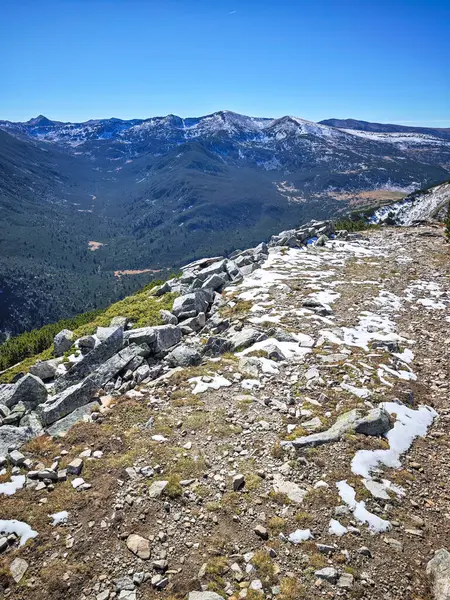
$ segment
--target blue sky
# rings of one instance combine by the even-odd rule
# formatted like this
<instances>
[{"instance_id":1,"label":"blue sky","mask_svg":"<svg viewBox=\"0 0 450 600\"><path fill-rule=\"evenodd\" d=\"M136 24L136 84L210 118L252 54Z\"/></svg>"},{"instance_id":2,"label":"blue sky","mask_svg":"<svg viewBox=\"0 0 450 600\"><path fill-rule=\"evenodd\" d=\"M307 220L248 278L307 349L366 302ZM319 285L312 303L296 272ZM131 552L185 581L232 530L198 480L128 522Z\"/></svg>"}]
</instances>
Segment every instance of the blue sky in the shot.
<instances>
[{"instance_id":1,"label":"blue sky","mask_svg":"<svg viewBox=\"0 0 450 600\"><path fill-rule=\"evenodd\" d=\"M224 109L257 116L279 116L290 114L313 120L335 117L450 127L450 2L434 0L139 0L26 1L0 2L0 82L0 119L25 120L40 113L54 119L76 121L114 116L122 118L145 117L173 113L182 116L196 116Z\"/></svg>"}]
</instances>

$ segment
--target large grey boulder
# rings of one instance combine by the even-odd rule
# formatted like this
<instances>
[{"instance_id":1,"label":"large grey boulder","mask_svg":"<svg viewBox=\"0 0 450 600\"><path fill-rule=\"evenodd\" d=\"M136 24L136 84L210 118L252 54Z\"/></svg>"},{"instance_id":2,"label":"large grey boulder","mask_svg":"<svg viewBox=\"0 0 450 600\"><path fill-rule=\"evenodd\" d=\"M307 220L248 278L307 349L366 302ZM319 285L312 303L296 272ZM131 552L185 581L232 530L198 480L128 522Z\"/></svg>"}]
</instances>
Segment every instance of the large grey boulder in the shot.
<instances>
[{"instance_id":1,"label":"large grey boulder","mask_svg":"<svg viewBox=\"0 0 450 600\"><path fill-rule=\"evenodd\" d=\"M206 313L210 305L214 299L214 293L210 290L202 289L176 298L173 305L172 312L179 320L195 316L201 312L205 312Z\"/></svg>"},{"instance_id":2,"label":"large grey boulder","mask_svg":"<svg viewBox=\"0 0 450 600\"><path fill-rule=\"evenodd\" d=\"M178 318L173 314L170 311L162 309L160 312L161 319L163 320L164 324L168 324L177 325L178 323Z\"/></svg>"},{"instance_id":3,"label":"large grey boulder","mask_svg":"<svg viewBox=\"0 0 450 600\"><path fill-rule=\"evenodd\" d=\"M137 344L133 344L120 351L103 363L89 376L97 388L101 388L121 371L127 367L131 369L131 365L136 369L142 364L142 360L150 355L150 349L147 344L135 345Z\"/></svg>"},{"instance_id":4,"label":"large grey boulder","mask_svg":"<svg viewBox=\"0 0 450 600\"><path fill-rule=\"evenodd\" d=\"M134 329L124 332L124 342L131 344L131 343L140 344L145 343L149 345L153 344L156 340L156 335L153 327L144 327L142 328Z\"/></svg>"},{"instance_id":5,"label":"large grey boulder","mask_svg":"<svg viewBox=\"0 0 450 600\"><path fill-rule=\"evenodd\" d=\"M236 263L232 260L228 260L225 265L226 271L230 280L235 283L242 280L243 277L241 272Z\"/></svg>"},{"instance_id":6,"label":"large grey boulder","mask_svg":"<svg viewBox=\"0 0 450 600\"><path fill-rule=\"evenodd\" d=\"M89 403L97 388L94 380L88 377L83 381L66 389L60 393L48 399L46 403L39 405L37 412L44 426L47 426L64 417L79 407Z\"/></svg>"},{"instance_id":7,"label":"large grey boulder","mask_svg":"<svg viewBox=\"0 0 450 600\"><path fill-rule=\"evenodd\" d=\"M18 381L13 387L8 390L7 395L2 396L1 400L9 409L22 402L26 409L32 409L44 402L47 398L47 391L44 384L41 379L31 374L27 374Z\"/></svg>"},{"instance_id":8,"label":"large grey boulder","mask_svg":"<svg viewBox=\"0 0 450 600\"><path fill-rule=\"evenodd\" d=\"M57 357L61 356L71 348L75 340L75 336L73 332L67 329L64 329L54 336L54 353Z\"/></svg>"},{"instance_id":9,"label":"large grey boulder","mask_svg":"<svg viewBox=\"0 0 450 600\"><path fill-rule=\"evenodd\" d=\"M228 280L224 278L223 275L213 274L204 281L201 288L210 289L217 291L221 291L225 286Z\"/></svg>"},{"instance_id":10,"label":"large grey boulder","mask_svg":"<svg viewBox=\"0 0 450 600\"><path fill-rule=\"evenodd\" d=\"M212 336L208 339L206 344L203 349L203 353L205 356L216 357L228 352L232 352L233 345L231 341L225 338L217 337Z\"/></svg>"},{"instance_id":11,"label":"large grey boulder","mask_svg":"<svg viewBox=\"0 0 450 600\"><path fill-rule=\"evenodd\" d=\"M328 443L332 443L338 441L345 433L352 432L375 436L381 435L387 432L391 427L389 413L382 408L371 409L365 416L360 409L354 409L339 416L335 423L326 431L297 438L292 441L281 442L282 447L291 445L297 448L312 447Z\"/></svg>"},{"instance_id":12,"label":"large grey boulder","mask_svg":"<svg viewBox=\"0 0 450 600\"><path fill-rule=\"evenodd\" d=\"M20 427L24 427L28 429L32 432L34 438L44 434L44 430L40 419L37 413L33 411L27 414L21 418L20 423Z\"/></svg>"},{"instance_id":13,"label":"large grey boulder","mask_svg":"<svg viewBox=\"0 0 450 600\"><path fill-rule=\"evenodd\" d=\"M206 322L206 317L205 313L201 312L197 316L187 319L183 320L180 326L182 333L190 334L190 333L199 331L205 326Z\"/></svg>"},{"instance_id":14,"label":"large grey boulder","mask_svg":"<svg viewBox=\"0 0 450 600\"><path fill-rule=\"evenodd\" d=\"M444 547L436 552L433 558L428 562L426 570L427 574L431 577L432 583L433 595L435 600L450 600L450 554Z\"/></svg>"},{"instance_id":15,"label":"large grey boulder","mask_svg":"<svg viewBox=\"0 0 450 600\"><path fill-rule=\"evenodd\" d=\"M153 328L156 336L156 339L153 345L152 349L155 354L160 354L168 350L180 342L182 335L181 330L179 326L168 324L170 325L165 325L157 326Z\"/></svg>"},{"instance_id":16,"label":"large grey boulder","mask_svg":"<svg viewBox=\"0 0 450 600\"><path fill-rule=\"evenodd\" d=\"M55 378L57 371L58 367L64 359L61 357L56 358L44 361L39 361L30 367L29 372L42 380L46 380Z\"/></svg>"},{"instance_id":17,"label":"large grey boulder","mask_svg":"<svg viewBox=\"0 0 450 600\"><path fill-rule=\"evenodd\" d=\"M86 377L102 364L119 351L123 346L123 329L119 327L117 328L110 328L109 335L99 344L79 361L72 366L65 374L58 378L55 385L56 391L62 391L79 382Z\"/></svg>"},{"instance_id":18,"label":"large grey boulder","mask_svg":"<svg viewBox=\"0 0 450 600\"><path fill-rule=\"evenodd\" d=\"M64 417L47 427L46 432L53 437L63 437L75 423L83 420L85 416L89 416L94 411L98 410L99 406L98 402L94 401L79 407Z\"/></svg>"},{"instance_id":19,"label":"large grey boulder","mask_svg":"<svg viewBox=\"0 0 450 600\"><path fill-rule=\"evenodd\" d=\"M226 266L228 261L225 258L212 264L202 269L196 273L196 277L202 281L204 281L213 275L217 274L219 275L223 275L227 276Z\"/></svg>"},{"instance_id":20,"label":"large grey boulder","mask_svg":"<svg viewBox=\"0 0 450 600\"><path fill-rule=\"evenodd\" d=\"M173 350L166 356L166 360L170 366L175 367L179 366L182 367L187 367L196 365L200 364L202 358L200 353L196 349L186 345L180 345Z\"/></svg>"},{"instance_id":21,"label":"large grey boulder","mask_svg":"<svg viewBox=\"0 0 450 600\"><path fill-rule=\"evenodd\" d=\"M78 347L83 353L87 353L88 352L94 348L96 344L96 340L94 336L92 335L87 335L78 339L76 343Z\"/></svg>"},{"instance_id":22,"label":"large grey boulder","mask_svg":"<svg viewBox=\"0 0 450 600\"><path fill-rule=\"evenodd\" d=\"M248 347L252 345L258 341L262 341L268 337L264 334L253 328L244 328L238 332L231 338L232 350L234 351L243 350Z\"/></svg>"},{"instance_id":23,"label":"large grey boulder","mask_svg":"<svg viewBox=\"0 0 450 600\"><path fill-rule=\"evenodd\" d=\"M34 437L32 430L27 427L17 427L9 425L0 426L0 456L5 456L10 449L20 448L21 446Z\"/></svg>"}]
</instances>

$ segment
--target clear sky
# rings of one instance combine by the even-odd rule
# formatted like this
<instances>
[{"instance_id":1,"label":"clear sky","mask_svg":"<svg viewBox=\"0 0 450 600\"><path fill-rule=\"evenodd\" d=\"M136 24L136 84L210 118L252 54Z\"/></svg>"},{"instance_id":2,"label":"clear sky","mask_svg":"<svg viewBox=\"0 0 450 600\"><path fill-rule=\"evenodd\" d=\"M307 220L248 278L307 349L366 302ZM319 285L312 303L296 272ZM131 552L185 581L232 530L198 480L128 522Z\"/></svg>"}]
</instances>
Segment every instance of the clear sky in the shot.
<instances>
[{"instance_id":1,"label":"clear sky","mask_svg":"<svg viewBox=\"0 0 450 600\"><path fill-rule=\"evenodd\" d=\"M2 0L0 4L0 119L26 120L40 113L57 120L74 121L108 117L137 118L173 113L184 117L197 116L224 109L251 115L276 117L289 114L312 120L319 120L332 117L450 127L450 0L80 0Z\"/></svg>"}]
</instances>

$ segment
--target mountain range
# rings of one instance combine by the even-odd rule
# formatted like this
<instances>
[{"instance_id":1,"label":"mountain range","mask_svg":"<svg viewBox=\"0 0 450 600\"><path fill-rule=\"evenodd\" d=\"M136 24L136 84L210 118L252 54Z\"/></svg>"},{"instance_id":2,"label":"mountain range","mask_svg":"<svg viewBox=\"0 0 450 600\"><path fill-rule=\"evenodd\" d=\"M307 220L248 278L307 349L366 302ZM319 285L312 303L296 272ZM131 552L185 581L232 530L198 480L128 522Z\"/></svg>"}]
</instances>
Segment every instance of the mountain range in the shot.
<instances>
[{"instance_id":1,"label":"mountain range","mask_svg":"<svg viewBox=\"0 0 450 600\"><path fill-rule=\"evenodd\" d=\"M194 259L213 254L226 254L258 242L275 232L313 219L335 216L361 206L399 199L412 191L450 179L450 129L419 128L334 119L317 123L290 116L275 119L247 117L226 110L197 118L183 118L173 115L143 119L101 119L78 123L64 123L39 116L24 123L0 121L0 206L2 217L2 235L0 239L0 331L14 334L86 310L101 307L142 286L147 281Z\"/></svg>"}]
</instances>

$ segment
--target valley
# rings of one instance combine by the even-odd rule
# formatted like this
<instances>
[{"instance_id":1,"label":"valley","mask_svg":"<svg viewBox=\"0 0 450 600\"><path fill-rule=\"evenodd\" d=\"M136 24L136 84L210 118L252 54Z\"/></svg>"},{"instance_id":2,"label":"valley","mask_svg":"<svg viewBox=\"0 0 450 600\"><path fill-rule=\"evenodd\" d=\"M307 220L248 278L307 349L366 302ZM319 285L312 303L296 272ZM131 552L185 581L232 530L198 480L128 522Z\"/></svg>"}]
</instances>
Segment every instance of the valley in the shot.
<instances>
[{"instance_id":1,"label":"valley","mask_svg":"<svg viewBox=\"0 0 450 600\"><path fill-rule=\"evenodd\" d=\"M91 309L101 308L187 262L212 254L228 254L239 248L255 244L279 230L317 218L339 217L351 209L401 197L418 189L449 179L450 141L447 130L403 131L402 126L370 124L345 122L320 124L289 116L278 119L252 118L224 110L203 117L183 119L174 115L125 121L118 119L95 120L84 123L60 123L41 116L24 123L0 122L0 203L3 231L0 240L0 330L4 337Z\"/></svg>"}]
</instances>

